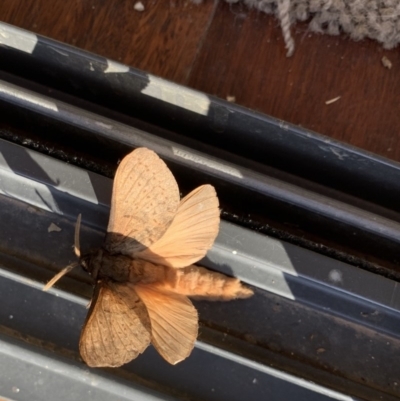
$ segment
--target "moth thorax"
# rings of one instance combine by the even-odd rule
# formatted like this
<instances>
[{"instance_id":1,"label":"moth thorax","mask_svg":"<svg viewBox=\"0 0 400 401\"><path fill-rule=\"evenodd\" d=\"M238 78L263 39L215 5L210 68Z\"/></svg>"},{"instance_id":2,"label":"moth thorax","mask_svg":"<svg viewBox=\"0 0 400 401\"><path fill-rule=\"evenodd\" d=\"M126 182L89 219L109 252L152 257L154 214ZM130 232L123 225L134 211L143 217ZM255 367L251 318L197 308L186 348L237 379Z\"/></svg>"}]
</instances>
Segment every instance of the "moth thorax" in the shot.
<instances>
[{"instance_id":1,"label":"moth thorax","mask_svg":"<svg viewBox=\"0 0 400 401\"><path fill-rule=\"evenodd\" d=\"M130 269L129 282L136 284L147 284L164 281L166 278L168 268L164 266L154 264L150 262L144 260L138 259L133 259Z\"/></svg>"},{"instance_id":2,"label":"moth thorax","mask_svg":"<svg viewBox=\"0 0 400 401\"><path fill-rule=\"evenodd\" d=\"M118 282L124 282L128 281L129 277L130 266L132 262L132 259L123 255L113 255L102 249L98 249L98 250L81 258L81 263L85 270L89 272L94 279L109 278Z\"/></svg>"}]
</instances>

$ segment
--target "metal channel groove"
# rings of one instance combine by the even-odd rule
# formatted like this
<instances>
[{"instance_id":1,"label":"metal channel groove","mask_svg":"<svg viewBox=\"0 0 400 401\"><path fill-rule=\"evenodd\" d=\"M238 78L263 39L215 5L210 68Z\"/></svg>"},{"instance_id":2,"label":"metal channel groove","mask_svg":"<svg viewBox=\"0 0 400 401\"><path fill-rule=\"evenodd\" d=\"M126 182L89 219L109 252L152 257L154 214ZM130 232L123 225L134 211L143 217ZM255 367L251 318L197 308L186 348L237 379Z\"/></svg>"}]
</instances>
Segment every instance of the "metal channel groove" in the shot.
<instances>
[{"instance_id":1,"label":"metal channel groove","mask_svg":"<svg viewBox=\"0 0 400 401\"><path fill-rule=\"evenodd\" d=\"M70 125L94 133L99 137L112 138L126 145L136 147L151 147L166 160L191 169L197 170L201 169L205 174L235 185L241 186L261 195L267 195L281 202L298 207L303 210L312 211L330 219L393 241L399 244L400 232L400 223L391 219L305 189L258 172L262 171L262 167L256 165L252 170L239 164L231 162L219 160L192 149L176 144L166 139L160 138L98 115L78 109L73 106L18 87L5 81L0 81L0 100L16 104L20 107L29 109L39 114L55 119L61 120ZM240 157L232 157L233 160L240 162ZM382 209L386 213L391 216L389 211Z\"/></svg>"}]
</instances>

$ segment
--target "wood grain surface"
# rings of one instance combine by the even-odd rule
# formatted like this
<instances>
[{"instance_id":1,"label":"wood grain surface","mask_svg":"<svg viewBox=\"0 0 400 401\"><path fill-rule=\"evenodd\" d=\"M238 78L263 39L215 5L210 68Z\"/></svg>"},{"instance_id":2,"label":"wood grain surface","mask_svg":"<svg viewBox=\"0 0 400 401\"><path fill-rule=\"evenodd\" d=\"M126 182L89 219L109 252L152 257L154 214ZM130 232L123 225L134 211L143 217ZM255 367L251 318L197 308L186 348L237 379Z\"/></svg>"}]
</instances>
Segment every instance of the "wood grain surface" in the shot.
<instances>
[{"instance_id":1,"label":"wood grain surface","mask_svg":"<svg viewBox=\"0 0 400 401\"><path fill-rule=\"evenodd\" d=\"M239 4L229 4L221 0L204 0L199 6L188 0L141 0L146 9L141 13L134 10L135 0L3 0L0 4L0 20L79 47L174 81L223 98L234 95L237 103L396 160L400 162L400 73L400 53L398 49L387 51L373 41L353 42L344 36L328 37L308 32L307 25L298 25L292 29L296 45L294 57L287 58L279 23L271 17ZM381 62L384 55L392 62L392 69L385 68ZM339 100L331 104L325 102L340 96Z\"/></svg>"}]
</instances>

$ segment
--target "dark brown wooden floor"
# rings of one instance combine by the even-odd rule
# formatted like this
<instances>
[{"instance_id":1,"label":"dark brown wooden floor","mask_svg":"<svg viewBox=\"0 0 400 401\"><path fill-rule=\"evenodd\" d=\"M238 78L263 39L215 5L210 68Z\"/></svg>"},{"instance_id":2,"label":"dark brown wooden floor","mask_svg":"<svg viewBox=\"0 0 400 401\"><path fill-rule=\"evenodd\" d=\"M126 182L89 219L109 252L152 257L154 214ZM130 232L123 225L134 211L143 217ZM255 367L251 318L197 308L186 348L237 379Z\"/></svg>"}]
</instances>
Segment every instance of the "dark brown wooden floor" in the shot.
<instances>
[{"instance_id":1,"label":"dark brown wooden floor","mask_svg":"<svg viewBox=\"0 0 400 401\"><path fill-rule=\"evenodd\" d=\"M400 161L400 50L385 51L375 42L367 41L356 43L344 37L331 37L311 34L305 25L298 25L293 31L296 42L296 51L292 58L286 58L283 40L278 22L272 18L240 4L230 5L221 0L204 0L202 5L195 5L189 0L142 0L146 9L141 13L134 10L135 0L2 0L0 4L0 20L79 47L220 97L235 96L237 103L302 126L384 156ZM382 56L387 56L393 64L392 69L384 68L381 62ZM328 106L324 102L339 96L339 100Z\"/></svg>"}]
</instances>

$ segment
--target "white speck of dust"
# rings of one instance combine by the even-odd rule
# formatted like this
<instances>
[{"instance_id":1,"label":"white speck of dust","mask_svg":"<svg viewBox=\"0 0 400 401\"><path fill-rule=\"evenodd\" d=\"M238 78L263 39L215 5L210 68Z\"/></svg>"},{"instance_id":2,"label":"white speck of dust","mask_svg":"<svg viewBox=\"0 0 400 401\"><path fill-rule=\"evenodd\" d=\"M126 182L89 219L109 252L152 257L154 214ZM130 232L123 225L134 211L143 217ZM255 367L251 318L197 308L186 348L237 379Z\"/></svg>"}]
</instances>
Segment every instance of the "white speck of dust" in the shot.
<instances>
[{"instance_id":1,"label":"white speck of dust","mask_svg":"<svg viewBox=\"0 0 400 401\"><path fill-rule=\"evenodd\" d=\"M256 378L254 378L252 382L254 383L252 384L257 384L257 382L258 382Z\"/></svg>"},{"instance_id":2,"label":"white speck of dust","mask_svg":"<svg viewBox=\"0 0 400 401\"><path fill-rule=\"evenodd\" d=\"M340 160L344 160L345 155L342 155L338 150L334 148L330 148L330 149L334 155L336 155L339 159Z\"/></svg>"},{"instance_id":3,"label":"white speck of dust","mask_svg":"<svg viewBox=\"0 0 400 401\"><path fill-rule=\"evenodd\" d=\"M335 284L342 283L343 279L343 276L341 271L334 269L329 272L329 280Z\"/></svg>"},{"instance_id":4,"label":"white speck of dust","mask_svg":"<svg viewBox=\"0 0 400 401\"><path fill-rule=\"evenodd\" d=\"M53 223L51 223L48 228L48 232L60 232L62 229L55 224Z\"/></svg>"},{"instance_id":5,"label":"white speck of dust","mask_svg":"<svg viewBox=\"0 0 400 401\"><path fill-rule=\"evenodd\" d=\"M391 61L385 56L383 57L382 57L381 61L384 67L388 68L389 69L393 68L391 67L393 66Z\"/></svg>"},{"instance_id":6,"label":"white speck of dust","mask_svg":"<svg viewBox=\"0 0 400 401\"><path fill-rule=\"evenodd\" d=\"M111 129L114 127L110 124L107 124L97 121L94 123L100 127L107 129Z\"/></svg>"},{"instance_id":7,"label":"white speck of dust","mask_svg":"<svg viewBox=\"0 0 400 401\"><path fill-rule=\"evenodd\" d=\"M15 393L19 393L20 391L20 389L18 387L14 386L12 388L12 392Z\"/></svg>"},{"instance_id":8,"label":"white speck of dust","mask_svg":"<svg viewBox=\"0 0 400 401\"><path fill-rule=\"evenodd\" d=\"M232 254L236 255L238 253L236 252L238 251L234 250L233 249Z\"/></svg>"},{"instance_id":9,"label":"white speck of dust","mask_svg":"<svg viewBox=\"0 0 400 401\"><path fill-rule=\"evenodd\" d=\"M338 101L341 97L342 96L337 96L337 97L330 99L326 101L325 102L326 105L329 105L334 103Z\"/></svg>"},{"instance_id":10,"label":"white speck of dust","mask_svg":"<svg viewBox=\"0 0 400 401\"><path fill-rule=\"evenodd\" d=\"M282 129L286 131L289 129L289 125L285 122L284 121L280 121L279 126Z\"/></svg>"},{"instance_id":11,"label":"white speck of dust","mask_svg":"<svg viewBox=\"0 0 400 401\"><path fill-rule=\"evenodd\" d=\"M9 319L13 319L14 316L13 315L9 315Z\"/></svg>"},{"instance_id":12,"label":"white speck of dust","mask_svg":"<svg viewBox=\"0 0 400 401\"><path fill-rule=\"evenodd\" d=\"M54 47L53 46L52 50L57 53L65 57L68 57L69 56L68 53L66 53L62 51L61 51L58 49Z\"/></svg>"},{"instance_id":13,"label":"white speck of dust","mask_svg":"<svg viewBox=\"0 0 400 401\"><path fill-rule=\"evenodd\" d=\"M146 9L145 8L142 2L138 1L140 2L136 2L134 6L134 9L139 12L142 12Z\"/></svg>"}]
</instances>

